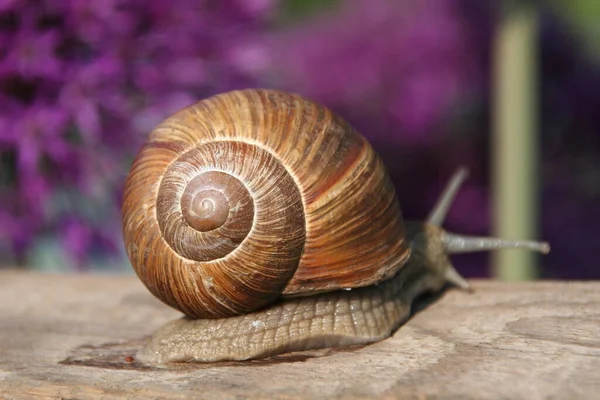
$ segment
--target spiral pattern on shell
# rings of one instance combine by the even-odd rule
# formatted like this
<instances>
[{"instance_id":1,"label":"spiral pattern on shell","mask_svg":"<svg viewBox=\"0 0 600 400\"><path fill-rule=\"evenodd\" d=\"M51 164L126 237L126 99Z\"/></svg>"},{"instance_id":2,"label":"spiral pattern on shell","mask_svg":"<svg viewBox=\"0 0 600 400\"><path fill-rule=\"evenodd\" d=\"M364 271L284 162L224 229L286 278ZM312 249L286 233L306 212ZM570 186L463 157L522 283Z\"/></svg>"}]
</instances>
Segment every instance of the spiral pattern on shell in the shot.
<instances>
[{"instance_id":1,"label":"spiral pattern on shell","mask_svg":"<svg viewBox=\"0 0 600 400\"><path fill-rule=\"evenodd\" d=\"M327 110L298 96L270 90L243 90L218 95L195 104L177 113L156 128L135 159L126 184L123 205L123 226L126 249L136 273L153 294L164 302L191 317L216 318L246 313L265 307L281 296L296 295L369 285L391 277L404 264L409 254L399 205L392 185L379 158L364 139L344 121Z\"/></svg>"}]
</instances>

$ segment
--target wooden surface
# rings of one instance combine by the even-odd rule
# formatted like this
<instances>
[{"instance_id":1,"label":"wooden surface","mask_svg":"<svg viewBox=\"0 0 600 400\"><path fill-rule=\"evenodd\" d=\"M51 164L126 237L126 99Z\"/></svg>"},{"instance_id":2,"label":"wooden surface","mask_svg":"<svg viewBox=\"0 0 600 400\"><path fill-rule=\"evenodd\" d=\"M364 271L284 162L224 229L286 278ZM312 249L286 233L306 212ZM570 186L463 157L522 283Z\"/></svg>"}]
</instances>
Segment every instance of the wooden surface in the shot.
<instances>
[{"instance_id":1,"label":"wooden surface","mask_svg":"<svg viewBox=\"0 0 600 400\"><path fill-rule=\"evenodd\" d=\"M295 399L302 398L467 399L591 399L600 397L600 282L582 283L527 283L515 284L474 281L475 294L450 290L420 311L390 339L364 348L285 356L265 361L203 365L178 364L159 368L144 367L129 359L147 336L163 323L180 315L153 299L135 277L77 276L50 276L0 271L0 398L15 399L45 398L62 399L182 398L272 398Z\"/></svg>"}]
</instances>

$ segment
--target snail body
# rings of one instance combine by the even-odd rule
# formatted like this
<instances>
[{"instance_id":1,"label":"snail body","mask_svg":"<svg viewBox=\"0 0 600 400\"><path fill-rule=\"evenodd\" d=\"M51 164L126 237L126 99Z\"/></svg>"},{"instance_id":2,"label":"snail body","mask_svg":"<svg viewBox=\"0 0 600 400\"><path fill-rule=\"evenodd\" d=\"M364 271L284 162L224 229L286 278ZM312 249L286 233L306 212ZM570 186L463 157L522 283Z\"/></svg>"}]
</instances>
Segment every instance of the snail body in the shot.
<instances>
[{"instance_id":1,"label":"snail body","mask_svg":"<svg viewBox=\"0 0 600 400\"><path fill-rule=\"evenodd\" d=\"M413 299L424 292L439 290L448 280L466 289L469 284L453 269L447 254L452 252L523 246L547 253L547 243L511 242L486 238L468 238L447 233L439 226L467 171L457 172L426 223L404 221L396 193L381 160L365 139L341 118L325 108L296 95L270 90L243 90L216 95L182 110L158 125L136 157L127 180L123 201L123 234L128 255L139 278L157 298L188 316L162 327L138 356L147 362L235 360L264 357L288 351L374 342L388 337L408 315Z\"/></svg>"},{"instance_id":2,"label":"snail body","mask_svg":"<svg viewBox=\"0 0 600 400\"><path fill-rule=\"evenodd\" d=\"M215 320L182 318L167 323L153 335L148 345L137 354L137 359L142 362L151 363L180 362L215 362L220 361L258 359L290 352L332 347L342 347L372 343L388 338L410 316L411 306L415 298L426 292L434 292L442 288L448 280L447 264L426 260L430 253L422 253L419 246L406 265L393 277L377 285L364 287L353 290L343 290L303 297L293 298L273 305L254 313ZM421 225L417 223L412 226L416 235L423 234Z\"/></svg>"}]
</instances>

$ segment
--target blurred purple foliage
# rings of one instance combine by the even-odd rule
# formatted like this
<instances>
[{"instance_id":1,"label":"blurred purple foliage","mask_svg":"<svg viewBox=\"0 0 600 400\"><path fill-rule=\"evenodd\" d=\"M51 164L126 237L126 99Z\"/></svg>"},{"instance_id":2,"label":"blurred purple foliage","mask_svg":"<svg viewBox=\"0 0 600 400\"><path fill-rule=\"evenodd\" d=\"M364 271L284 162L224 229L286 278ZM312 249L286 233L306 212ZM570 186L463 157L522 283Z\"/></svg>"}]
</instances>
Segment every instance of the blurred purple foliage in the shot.
<instances>
[{"instance_id":1,"label":"blurred purple foliage","mask_svg":"<svg viewBox=\"0 0 600 400\"><path fill-rule=\"evenodd\" d=\"M84 267L95 256L122 255L119 205L123 181L135 151L155 124L179 108L218 92L249 86L272 86L297 92L331 107L364 134L381 154L396 185L405 217L425 217L453 170L464 163L473 173L458 197L446 224L452 230L476 234L488 233L490 227L489 170L490 47L496 12L491 2L468 0L345 0L326 12L285 25L278 19L280 0L173 0L169 1L113 0L94 2L55 0L0 0L0 238L19 261L40 236L57 234L75 266ZM600 73L550 12L543 14L541 61L543 187L542 237L553 244L552 256L541 258L545 276L561 278L598 278L600 273L592 268L593 251L600 245L594 226L600 223L599 137ZM461 271L470 276L485 276L486 255L471 255L456 261Z\"/></svg>"},{"instance_id":2,"label":"blurred purple foliage","mask_svg":"<svg viewBox=\"0 0 600 400\"><path fill-rule=\"evenodd\" d=\"M484 76L469 38L470 33L456 1L427 0L403 2L356 0L342 3L343 7L331 16L325 16L314 22L309 29L304 25L284 35L277 53L283 55L280 60L286 83L334 107L349 119L354 119L373 140L398 141L408 146L423 146L445 133L434 128L452 110L453 104L470 92L480 89ZM396 133L400 126L402 135Z\"/></svg>"},{"instance_id":3,"label":"blurred purple foliage","mask_svg":"<svg viewBox=\"0 0 600 400\"><path fill-rule=\"evenodd\" d=\"M154 125L169 114L203 97L238 87L257 84L253 76L265 67L264 37L276 4L271 0L175 0L167 1L116 0L96 1L62 0L1 0L0 6L0 239L19 262L37 238L46 234L57 234L75 266L83 267L93 253L114 254L121 248L119 205L121 187L133 155Z\"/></svg>"}]
</instances>

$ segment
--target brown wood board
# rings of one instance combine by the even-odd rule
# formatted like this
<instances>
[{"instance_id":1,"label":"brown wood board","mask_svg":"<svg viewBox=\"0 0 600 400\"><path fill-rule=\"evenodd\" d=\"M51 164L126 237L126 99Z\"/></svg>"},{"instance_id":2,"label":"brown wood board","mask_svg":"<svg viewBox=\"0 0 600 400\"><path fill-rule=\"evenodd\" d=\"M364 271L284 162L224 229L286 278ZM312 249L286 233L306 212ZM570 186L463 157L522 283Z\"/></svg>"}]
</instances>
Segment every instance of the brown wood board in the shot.
<instances>
[{"instance_id":1,"label":"brown wood board","mask_svg":"<svg viewBox=\"0 0 600 400\"><path fill-rule=\"evenodd\" d=\"M594 399L600 394L600 282L552 282L510 283L474 281L474 294L451 289L431 301L422 303L420 310L388 340L359 348L305 352L256 361L212 364L177 364L162 366L144 366L131 359L147 337L162 324L181 315L153 298L135 276L51 275L6 271L0 273L0 398L14 399L45 398L62 399L181 398L271 398L294 399L307 398L460 399Z\"/></svg>"}]
</instances>

